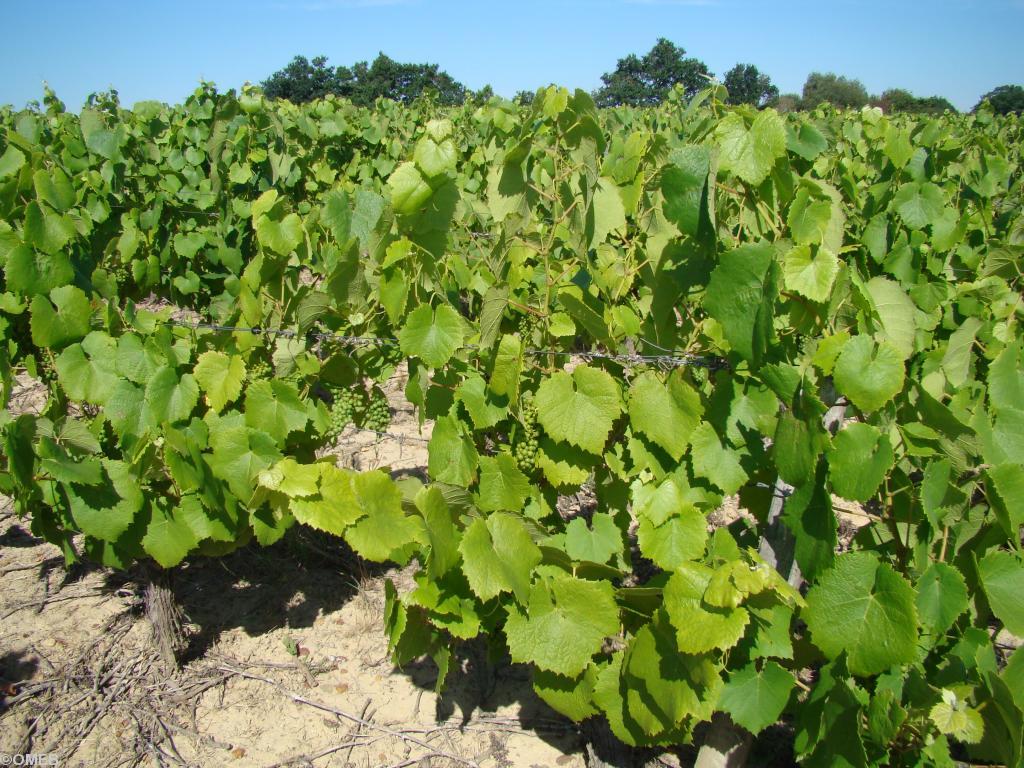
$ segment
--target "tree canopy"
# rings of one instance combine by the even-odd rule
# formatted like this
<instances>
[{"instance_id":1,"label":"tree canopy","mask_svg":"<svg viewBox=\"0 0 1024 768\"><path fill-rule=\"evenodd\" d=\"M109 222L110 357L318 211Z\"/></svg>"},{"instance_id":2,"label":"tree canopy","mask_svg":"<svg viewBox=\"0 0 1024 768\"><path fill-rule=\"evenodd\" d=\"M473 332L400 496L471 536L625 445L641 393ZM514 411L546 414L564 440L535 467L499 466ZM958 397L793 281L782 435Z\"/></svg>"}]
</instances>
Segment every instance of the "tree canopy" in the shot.
<instances>
[{"instance_id":1,"label":"tree canopy","mask_svg":"<svg viewBox=\"0 0 1024 768\"><path fill-rule=\"evenodd\" d=\"M760 72L754 64L736 64L724 77L723 83L729 93L728 102L732 104L751 104L757 106L764 106L775 101L779 95L779 89L773 85L769 76Z\"/></svg>"},{"instance_id":2,"label":"tree canopy","mask_svg":"<svg viewBox=\"0 0 1024 768\"><path fill-rule=\"evenodd\" d=\"M642 57L632 54L618 60L615 71L600 76L604 85L594 93L598 106L647 106L659 104L677 84L681 85L689 98L705 87L712 73L703 62L695 58L687 58L685 49L677 46L665 38L660 38L649 52Z\"/></svg>"},{"instance_id":3,"label":"tree canopy","mask_svg":"<svg viewBox=\"0 0 1024 768\"><path fill-rule=\"evenodd\" d=\"M447 105L461 104L467 96L467 88L434 64L410 64L397 62L381 52L372 63L358 62L351 67L341 66L334 68L327 66L327 57L319 56L309 60L302 56L296 56L286 67L267 78L261 85L267 97L286 99L295 103L303 103L332 94L348 98L357 105L368 106L381 97L406 103L428 92L433 92L439 103Z\"/></svg>"},{"instance_id":4,"label":"tree canopy","mask_svg":"<svg viewBox=\"0 0 1024 768\"><path fill-rule=\"evenodd\" d=\"M893 88L883 92L876 102L886 113L900 112L941 115L944 111L957 112L955 106L945 98L939 96L917 97L905 89Z\"/></svg>"},{"instance_id":5,"label":"tree canopy","mask_svg":"<svg viewBox=\"0 0 1024 768\"><path fill-rule=\"evenodd\" d=\"M1020 113L1024 112L1024 86L1008 84L998 87L983 95L973 110L977 111L987 100L995 113L999 114Z\"/></svg>"},{"instance_id":6,"label":"tree canopy","mask_svg":"<svg viewBox=\"0 0 1024 768\"><path fill-rule=\"evenodd\" d=\"M859 80L851 79L831 73L823 73L813 72L808 77L803 87L802 100L802 106L806 109L812 109L825 102L829 103L838 108L859 108L865 106L869 101L869 96L864 86Z\"/></svg>"}]
</instances>

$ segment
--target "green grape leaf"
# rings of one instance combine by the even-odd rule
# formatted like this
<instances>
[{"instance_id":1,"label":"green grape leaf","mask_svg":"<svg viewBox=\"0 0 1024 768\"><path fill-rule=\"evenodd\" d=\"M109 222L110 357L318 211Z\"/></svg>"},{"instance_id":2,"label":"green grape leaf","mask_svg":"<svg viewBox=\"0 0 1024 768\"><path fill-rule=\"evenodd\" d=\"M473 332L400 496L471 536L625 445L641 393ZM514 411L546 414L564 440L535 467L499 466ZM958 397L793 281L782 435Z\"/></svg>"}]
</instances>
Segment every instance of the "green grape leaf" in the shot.
<instances>
[{"instance_id":1,"label":"green grape leaf","mask_svg":"<svg viewBox=\"0 0 1024 768\"><path fill-rule=\"evenodd\" d=\"M457 419L452 416L445 416L436 420L428 447L428 471L432 480L466 488L470 486L474 480L479 462L479 456L471 437Z\"/></svg>"},{"instance_id":2,"label":"green grape leaf","mask_svg":"<svg viewBox=\"0 0 1024 768\"><path fill-rule=\"evenodd\" d=\"M408 545L421 540L422 526L417 523L420 518L405 515L402 510L400 499L394 498L392 503L385 507L378 506L372 513L362 518L345 531L345 539L360 556L370 561L379 562L390 560L401 562L408 561L408 555L401 552Z\"/></svg>"},{"instance_id":3,"label":"green grape leaf","mask_svg":"<svg viewBox=\"0 0 1024 768\"><path fill-rule=\"evenodd\" d=\"M451 307L443 304L435 310L425 304L418 307L409 314L404 325L398 334L401 349L404 354L418 357L431 368L439 368L445 364L462 344L464 339L462 317Z\"/></svg>"},{"instance_id":4,"label":"green grape leaf","mask_svg":"<svg viewBox=\"0 0 1024 768\"><path fill-rule=\"evenodd\" d=\"M934 223L940 217L944 210L946 201L941 189L931 182L908 182L898 188L893 198L893 206L908 227L912 229L921 229Z\"/></svg>"},{"instance_id":5,"label":"green grape leaf","mask_svg":"<svg viewBox=\"0 0 1024 768\"><path fill-rule=\"evenodd\" d=\"M8 252L4 270L8 291L30 295L35 294L48 294L50 290L71 283L74 278L74 269L67 254L60 252L52 254L43 254L23 245L18 245Z\"/></svg>"},{"instance_id":6,"label":"green grape leaf","mask_svg":"<svg viewBox=\"0 0 1024 768\"><path fill-rule=\"evenodd\" d=\"M599 713L592 700L597 678L597 667L591 664L577 677L568 677L538 668L533 668L533 687L538 696L554 710L574 721L578 722Z\"/></svg>"},{"instance_id":7,"label":"green grape leaf","mask_svg":"<svg viewBox=\"0 0 1024 768\"><path fill-rule=\"evenodd\" d=\"M153 426L159 425L165 422L173 423L187 420L198 402L199 388L192 374L185 374L179 378L174 368L170 366L164 366L157 370L146 386L145 395L147 423Z\"/></svg>"},{"instance_id":8,"label":"green grape leaf","mask_svg":"<svg viewBox=\"0 0 1024 768\"><path fill-rule=\"evenodd\" d=\"M99 331L94 331L89 333L81 343L72 345L63 350L54 362L60 384L71 399L104 406L119 380L115 367L115 344L112 338Z\"/></svg>"},{"instance_id":9,"label":"green grape leaf","mask_svg":"<svg viewBox=\"0 0 1024 768\"><path fill-rule=\"evenodd\" d=\"M1024 523L1024 467L1019 463L1002 463L988 469L985 473L986 486L990 503L1006 533L1012 539L1019 535L1020 528Z\"/></svg>"},{"instance_id":10,"label":"green grape leaf","mask_svg":"<svg viewBox=\"0 0 1024 768\"><path fill-rule=\"evenodd\" d=\"M694 511L696 508L689 489L685 490L680 486L681 479L671 476L654 488L651 484L634 486L633 501L633 508L639 520L648 520L655 528L676 514Z\"/></svg>"},{"instance_id":11,"label":"green grape leaf","mask_svg":"<svg viewBox=\"0 0 1024 768\"><path fill-rule=\"evenodd\" d=\"M420 490L415 499L415 505L423 516L427 543L430 548L427 564L427 571L431 578L438 579L458 564L460 557L458 549L460 534L456 528L452 513L440 489L430 485Z\"/></svg>"},{"instance_id":12,"label":"green grape leaf","mask_svg":"<svg viewBox=\"0 0 1024 768\"><path fill-rule=\"evenodd\" d=\"M611 583L606 581L587 581L566 575L553 578L549 585L542 581L535 583L530 591L526 613L515 606L510 606L505 631L511 657L514 662L531 663L540 669L571 677L579 676L590 664L592 656L600 651L605 639L619 633L619 615Z\"/></svg>"},{"instance_id":13,"label":"green grape leaf","mask_svg":"<svg viewBox=\"0 0 1024 768\"><path fill-rule=\"evenodd\" d=\"M104 415L109 421L115 432L122 437L128 434L143 435L147 429L145 417L145 397L144 390L125 380L121 380L108 387L104 387L105 399L104 404Z\"/></svg>"},{"instance_id":14,"label":"green grape leaf","mask_svg":"<svg viewBox=\"0 0 1024 768\"><path fill-rule=\"evenodd\" d=\"M1024 401L1024 360L1022 360L1022 340L1017 338L1016 342L1007 344L990 365L988 371L988 395L992 406L997 409L1019 409Z\"/></svg>"},{"instance_id":15,"label":"green grape leaf","mask_svg":"<svg viewBox=\"0 0 1024 768\"><path fill-rule=\"evenodd\" d=\"M509 289L507 285L490 286L482 300L479 319L480 337L480 346L490 348L494 343L500 333L501 324L509 299Z\"/></svg>"},{"instance_id":16,"label":"green grape leaf","mask_svg":"<svg viewBox=\"0 0 1024 768\"><path fill-rule=\"evenodd\" d=\"M732 449L725 447L710 423L705 421L691 435L691 451L694 474L710 481L728 495L735 493L747 481L748 475L741 465L738 454Z\"/></svg>"},{"instance_id":17,"label":"green grape leaf","mask_svg":"<svg viewBox=\"0 0 1024 768\"><path fill-rule=\"evenodd\" d=\"M630 718L636 722L648 737L657 737L670 732L689 718L698 721L710 719L723 686L716 664L706 657L678 653L673 643L671 628L660 613L636 633L625 654L622 675L626 688L626 701Z\"/></svg>"},{"instance_id":18,"label":"green grape leaf","mask_svg":"<svg viewBox=\"0 0 1024 768\"><path fill-rule=\"evenodd\" d=\"M53 288L49 293L49 299L41 295L33 296L30 308L30 325L33 344L39 347L58 348L70 342L80 339L89 333L92 310L88 297L81 289L70 285Z\"/></svg>"},{"instance_id":19,"label":"green grape leaf","mask_svg":"<svg viewBox=\"0 0 1024 768\"><path fill-rule=\"evenodd\" d=\"M82 485L99 485L102 481L102 466L99 459L95 457L76 458L70 455L61 444L48 437L41 437L37 448L41 469L58 482L69 483L76 483Z\"/></svg>"},{"instance_id":20,"label":"green grape leaf","mask_svg":"<svg viewBox=\"0 0 1024 768\"><path fill-rule=\"evenodd\" d=\"M309 420L309 413L293 384L279 380L259 380L246 387L244 408L246 423L252 428L262 430L278 442L283 442L292 432L303 429Z\"/></svg>"},{"instance_id":21,"label":"green grape leaf","mask_svg":"<svg viewBox=\"0 0 1024 768\"><path fill-rule=\"evenodd\" d=\"M565 536L565 551L573 560L594 562L604 564L613 557L622 553L623 545L622 533L616 524L612 515L604 513L594 513L589 524L581 516L571 520L566 527Z\"/></svg>"},{"instance_id":22,"label":"green grape leaf","mask_svg":"<svg viewBox=\"0 0 1024 768\"><path fill-rule=\"evenodd\" d=\"M723 254L712 273L705 296L704 307L710 316L719 322L732 349L755 366L761 364L774 337L773 320L774 302L778 295L778 267L774 257L773 246L765 244L752 245L748 244Z\"/></svg>"},{"instance_id":23,"label":"green grape leaf","mask_svg":"<svg viewBox=\"0 0 1024 768\"><path fill-rule=\"evenodd\" d=\"M834 492L842 498L855 501L866 501L871 498L895 463L895 457L889 438L875 427L864 423L850 423L837 433L827 453L829 468L829 479Z\"/></svg>"},{"instance_id":24,"label":"green grape leaf","mask_svg":"<svg viewBox=\"0 0 1024 768\"><path fill-rule=\"evenodd\" d=\"M0 155L0 179L3 179L13 174L22 168L25 163L25 158L24 154L12 145L8 145L2 155Z\"/></svg>"},{"instance_id":25,"label":"green grape leaf","mask_svg":"<svg viewBox=\"0 0 1024 768\"><path fill-rule=\"evenodd\" d=\"M950 629L955 620L968 609L968 594L965 579L955 567L940 562L932 562L917 581L916 605L922 626L932 634L940 635Z\"/></svg>"},{"instance_id":26,"label":"green grape leaf","mask_svg":"<svg viewBox=\"0 0 1024 768\"><path fill-rule=\"evenodd\" d=\"M828 149L828 141L822 133L810 122L800 122L799 127L790 124L786 124L787 137L786 144L789 151L809 161L815 160L820 154Z\"/></svg>"},{"instance_id":27,"label":"green grape leaf","mask_svg":"<svg viewBox=\"0 0 1024 768\"><path fill-rule=\"evenodd\" d=\"M743 607L727 608L710 605L704 602L703 597L711 581L713 570L698 563L687 562L679 565L666 584L664 592L664 604L671 623L675 629L678 648L682 653L701 654L717 649L728 649L735 645L743 635L749 619L749 614Z\"/></svg>"},{"instance_id":28,"label":"green grape leaf","mask_svg":"<svg viewBox=\"0 0 1024 768\"><path fill-rule=\"evenodd\" d=\"M391 205L395 212L401 215L411 215L416 213L429 201L434 191L413 162L402 162L392 173L387 182L387 187L390 193Z\"/></svg>"},{"instance_id":29,"label":"green grape leaf","mask_svg":"<svg viewBox=\"0 0 1024 768\"><path fill-rule=\"evenodd\" d=\"M890 125L886 132L884 152L896 168L904 168L914 154L914 148L911 142L910 131Z\"/></svg>"},{"instance_id":30,"label":"green grape leaf","mask_svg":"<svg viewBox=\"0 0 1024 768\"><path fill-rule=\"evenodd\" d=\"M66 489L72 516L79 529L87 535L113 543L125 533L135 520L137 513L143 508L144 498L138 479L124 462L102 458L104 481L96 486L66 485Z\"/></svg>"},{"instance_id":31,"label":"green grape leaf","mask_svg":"<svg viewBox=\"0 0 1024 768\"><path fill-rule=\"evenodd\" d=\"M263 431L247 428L243 414L231 413L211 420L208 413L209 431L209 440L212 452L208 460L210 466L216 476L227 483L233 494L244 501L251 499L255 490L254 481L259 472L283 458L277 448L275 439Z\"/></svg>"},{"instance_id":32,"label":"green grape leaf","mask_svg":"<svg viewBox=\"0 0 1024 768\"><path fill-rule=\"evenodd\" d=\"M581 364L570 374L559 371L543 381L537 391L535 398L539 421L546 433L556 440L566 442L594 454L600 454L616 419L622 411L621 393L618 384L607 372Z\"/></svg>"},{"instance_id":33,"label":"green grape leaf","mask_svg":"<svg viewBox=\"0 0 1024 768\"><path fill-rule=\"evenodd\" d=\"M649 519L641 519L638 526L638 544L643 555L665 570L672 570L686 562L697 559L703 555L707 539L707 522L703 515L695 510L689 510L672 517L655 527Z\"/></svg>"},{"instance_id":34,"label":"green grape leaf","mask_svg":"<svg viewBox=\"0 0 1024 768\"><path fill-rule=\"evenodd\" d=\"M941 369L950 385L954 387L961 387L971 378L973 351L978 333L984 325L980 319L975 317L969 317L949 337L941 365Z\"/></svg>"},{"instance_id":35,"label":"green grape leaf","mask_svg":"<svg viewBox=\"0 0 1024 768\"><path fill-rule=\"evenodd\" d=\"M851 673L864 676L878 674L892 666L912 662L916 655L918 621L914 589L888 565L880 562L874 554L866 552L854 552L837 557L834 565L807 594L807 606L801 614L810 631L813 642L832 660L845 652Z\"/></svg>"},{"instance_id":36,"label":"green grape leaf","mask_svg":"<svg viewBox=\"0 0 1024 768\"><path fill-rule=\"evenodd\" d=\"M912 300L898 283L885 277L878 276L867 282L866 287L879 318L882 328L878 336L891 342L905 360L913 354L915 347L916 327L915 318L917 311Z\"/></svg>"},{"instance_id":37,"label":"green grape leaf","mask_svg":"<svg viewBox=\"0 0 1024 768\"><path fill-rule=\"evenodd\" d=\"M144 345L140 337L134 334L129 333L117 337L116 369L118 374L137 384L145 385L157 370L165 363L166 359L153 339Z\"/></svg>"},{"instance_id":38,"label":"green grape leaf","mask_svg":"<svg viewBox=\"0 0 1024 768\"><path fill-rule=\"evenodd\" d=\"M456 390L456 398L464 405L472 420L474 428L478 430L489 429L499 423L508 413L507 403L503 404L495 401L487 390L486 384L481 376L471 372L463 381Z\"/></svg>"},{"instance_id":39,"label":"green grape leaf","mask_svg":"<svg viewBox=\"0 0 1024 768\"><path fill-rule=\"evenodd\" d=\"M787 221L794 240L797 245L809 246L822 244L827 229L832 216L832 201L828 199L816 198L811 198L809 190L805 187L801 187L797 192L790 206Z\"/></svg>"},{"instance_id":40,"label":"green grape leaf","mask_svg":"<svg viewBox=\"0 0 1024 768\"><path fill-rule=\"evenodd\" d=\"M992 612L1011 633L1019 637L1024 636L1024 602L1020 599L1024 592L1024 562L1019 555L1001 550L993 550L978 562L978 573Z\"/></svg>"},{"instance_id":41,"label":"green grape leaf","mask_svg":"<svg viewBox=\"0 0 1024 768\"><path fill-rule=\"evenodd\" d=\"M374 484L381 486L378 498L384 504L391 495L397 494L397 489L388 477L383 479L389 482L383 482L376 473L367 473L357 476L353 471L321 463L316 493L292 499L289 507L296 520L302 524L338 536L343 536L347 528L358 520L364 513L355 496L354 483L358 478L361 485Z\"/></svg>"},{"instance_id":42,"label":"green grape leaf","mask_svg":"<svg viewBox=\"0 0 1024 768\"><path fill-rule=\"evenodd\" d=\"M839 261L836 255L826 248L820 246L815 253L810 245L798 245L787 252L784 258L783 275L786 289L799 294L815 302L826 302L831 295L832 287L839 270Z\"/></svg>"},{"instance_id":43,"label":"green grape leaf","mask_svg":"<svg viewBox=\"0 0 1024 768\"><path fill-rule=\"evenodd\" d=\"M813 418L799 418L790 410L779 416L774 436L772 449L779 475L785 482L795 485L801 485L809 481L813 476L817 460L822 450L822 435Z\"/></svg>"},{"instance_id":44,"label":"green grape leaf","mask_svg":"<svg viewBox=\"0 0 1024 768\"><path fill-rule=\"evenodd\" d=\"M186 516L180 508L176 507L166 510L155 504L152 509L152 515L142 540L142 546L146 553L164 568L171 568L179 564L198 544L198 540Z\"/></svg>"},{"instance_id":45,"label":"green grape leaf","mask_svg":"<svg viewBox=\"0 0 1024 768\"><path fill-rule=\"evenodd\" d=\"M677 461L681 459L689 443L690 438L705 412L699 395L684 379L680 368L668 376L668 382L663 383L656 373L649 371L642 373L634 379L630 386L628 407L631 425L634 429L665 450Z\"/></svg>"},{"instance_id":46,"label":"green grape leaf","mask_svg":"<svg viewBox=\"0 0 1024 768\"><path fill-rule=\"evenodd\" d=\"M523 604L528 598L531 574L542 558L540 550L532 540L524 524L516 517L503 513L493 513L485 519L477 518L467 527L459 547L463 560L463 571L472 590L482 600L488 600L504 592L512 593Z\"/></svg>"},{"instance_id":47,"label":"green grape leaf","mask_svg":"<svg viewBox=\"0 0 1024 768\"><path fill-rule=\"evenodd\" d=\"M220 412L226 405L239 397L246 374L246 368L243 359L239 356L211 350L200 355L192 373L201 388L205 393L207 402L213 410Z\"/></svg>"},{"instance_id":48,"label":"green grape leaf","mask_svg":"<svg viewBox=\"0 0 1024 768\"><path fill-rule=\"evenodd\" d=\"M522 344L518 335L506 334L500 339L494 360L488 387L496 395L506 397L510 399L514 398L517 392L520 374L522 370Z\"/></svg>"},{"instance_id":49,"label":"green grape leaf","mask_svg":"<svg viewBox=\"0 0 1024 768\"><path fill-rule=\"evenodd\" d=\"M25 242L40 251L50 254L56 254L63 250L68 242L78 234L73 222L69 217L45 211L34 201L25 206L24 231Z\"/></svg>"},{"instance_id":50,"label":"green grape leaf","mask_svg":"<svg viewBox=\"0 0 1024 768\"><path fill-rule=\"evenodd\" d=\"M543 435L539 442L535 462L549 483L556 488L569 488L580 485L585 482L593 470L596 458L583 452L565 442L556 442Z\"/></svg>"},{"instance_id":51,"label":"green grape leaf","mask_svg":"<svg viewBox=\"0 0 1024 768\"><path fill-rule=\"evenodd\" d=\"M315 464L300 464L292 458L286 458L271 467L260 472L258 476L258 483L263 487L280 493L290 498L301 498L314 496L318 493L322 467L327 465Z\"/></svg>"},{"instance_id":52,"label":"green grape leaf","mask_svg":"<svg viewBox=\"0 0 1024 768\"><path fill-rule=\"evenodd\" d=\"M759 185L769 174L777 159L786 154L786 136L785 125L774 109L767 109L758 113L749 130L742 115L735 112L728 113L718 124L715 135L720 147L719 166L721 170L733 173L748 184Z\"/></svg>"},{"instance_id":53,"label":"green grape leaf","mask_svg":"<svg viewBox=\"0 0 1024 768\"><path fill-rule=\"evenodd\" d=\"M877 342L867 335L858 335L850 339L843 347L836 362L833 375L835 383L840 392L847 395L858 408L865 411L875 411L891 400L903 389L905 373L903 358L899 351L888 341Z\"/></svg>"},{"instance_id":54,"label":"green grape leaf","mask_svg":"<svg viewBox=\"0 0 1024 768\"><path fill-rule=\"evenodd\" d=\"M458 150L451 139L445 139L439 142L425 135L417 142L414 152L414 161L425 176L431 178L443 175L455 171L457 166Z\"/></svg>"},{"instance_id":55,"label":"green grape leaf","mask_svg":"<svg viewBox=\"0 0 1024 768\"><path fill-rule=\"evenodd\" d=\"M351 235L352 215L350 198L344 189L336 189L324 195L319 220L330 232L335 242L340 245L347 243Z\"/></svg>"},{"instance_id":56,"label":"green grape leaf","mask_svg":"<svg viewBox=\"0 0 1024 768\"><path fill-rule=\"evenodd\" d=\"M513 457L505 452L493 457L480 457L479 509L485 512L503 510L519 512L531 492L531 484L526 475L519 470Z\"/></svg>"},{"instance_id":57,"label":"green grape leaf","mask_svg":"<svg viewBox=\"0 0 1024 768\"><path fill-rule=\"evenodd\" d=\"M289 213L279 221L267 215L263 215L256 219L256 230L257 238L261 246L281 255L287 255L296 250L305 237L302 220L297 213Z\"/></svg>"},{"instance_id":58,"label":"green grape leaf","mask_svg":"<svg viewBox=\"0 0 1024 768\"><path fill-rule=\"evenodd\" d=\"M796 681L792 674L773 661L767 661L759 671L754 663L731 673L724 686L718 705L724 711L729 713L734 721L756 735L766 727L777 721L785 707Z\"/></svg>"},{"instance_id":59,"label":"green grape leaf","mask_svg":"<svg viewBox=\"0 0 1024 768\"><path fill-rule=\"evenodd\" d=\"M929 718L939 731L960 741L971 744L977 744L981 742L984 734L984 722L980 713L967 705L964 701L960 700L954 691L947 689L942 690L942 701L934 705L929 712Z\"/></svg>"},{"instance_id":60,"label":"green grape leaf","mask_svg":"<svg viewBox=\"0 0 1024 768\"><path fill-rule=\"evenodd\" d=\"M592 247L605 241L610 233L617 231L624 231L626 224L626 214L621 194L614 181L605 177L600 177L592 199L593 235L591 242Z\"/></svg>"},{"instance_id":61,"label":"green grape leaf","mask_svg":"<svg viewBox=\"0 0 1024 768\"><path fill-rule=\"evenodd\" d=\"M707 147L688 145L673 150L669 157L670 164L665 166L662 170L660 187L664 198L662 206L666 219L676 225L683 234L697 236L700 224L702 207L710 169L710 153Z\"/></svg>"},{"instance_id":62,"label":"green grape leaf","mask_svg":"<svg viewBox=\"0 0 1024 768\"><path fill-rule=\"evenodd\" d=\"M833 510L831 496L825 485L825 462L821 461L812 481L795 488L785 502L782 521L793 533L795 540L795 557L804 576L812 581L833 565L838 541L836 516Z\"/></svg>"}]
</instances>

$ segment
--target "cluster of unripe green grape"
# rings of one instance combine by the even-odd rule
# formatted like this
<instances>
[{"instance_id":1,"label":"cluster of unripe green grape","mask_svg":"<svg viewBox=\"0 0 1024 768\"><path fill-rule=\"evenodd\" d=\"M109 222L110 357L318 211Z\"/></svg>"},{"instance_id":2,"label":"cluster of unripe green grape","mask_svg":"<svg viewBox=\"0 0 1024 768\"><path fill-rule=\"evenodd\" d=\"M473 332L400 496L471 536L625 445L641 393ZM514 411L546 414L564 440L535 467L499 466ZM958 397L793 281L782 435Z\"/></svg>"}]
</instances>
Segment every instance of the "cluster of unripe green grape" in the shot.
<instances>
[{"instance_id":1,"label":"cluster of unripe green grape","mask_svg":"<svg viewBox=\"0 0 1024 768\"><path fill-rule=\"evenodd\" d=\"M532 342L534 332L537 328L539 324L539 318L531 313L522 313L517 320L517 331L524 343L528 344Z\"/></svg>"},{"instance_id":2,"label":"cluster of unripe green grape","mask_svg":"<svg viewBox=\"0 0 1024 768\"><path fill-rule=\"evenodd\" d=\"M49 386L56 382L57 378L57 373L52 363L46 360L38 360L36 364L36 369L37 377L40 381Z\"/></svg>"},{"instance_id":3,"label":"cluster of unripe green grape","mask_svg":"<svg viewBox=\"0 0 1024 768\"><path fill-rule=\"evenodd\" d=\"M118 262L119 263L110 264L107 269L109 274L116 284L118 289L123 288L126 283L130 283L133 277L131 268L129 264Z\"/></svg>"},{"instance_id":4,"label":"cluster of unripe green grape","mask_svg":"<svg viewBox=\"0 0 1024 768\"><path fill-rule=\"evenodd\" d=\"M521 407L521 416L522 428L513 448L514 457L520 470L527 474L531 473L535 470L538 444L537 411L530 393L525 393Z\"/></svg>"},{"instance_id":5,"label":"cluster of unripe green grape","mask_svg":"<svg viewBox=\"0 0 1024 768\"><path fill-rule=\"evenodd\" d=\"M271 378L273 373L271 365L266 360L259 359L249 361L247 369L247 377L250 382L265 378Z\"/></svg>"},{"instance_id":6,"label":"cluster of unripe green grape","mask_svg":"<svg viewBox=\"0 0 1024 768\"><path fill-rule=\"evenodd\" d=\"M328 426L325 432L325 437L330 440L336 439L350 422L354 421L357 410L361 404L360 390L353 388L347 388L334 391L334 399L330 409Z\"/></svg>"},{"instance_id":7,"label":"cluster of unripe green grape","mask_svg":"<svg viewBox=\"0 0 1024 768\"><path fill-rule=\"evenodd\" d=\"M370 394L370 399L362 421L363 428L383 433L391 424L391 411L386 396L378 387L374 387Z\"/></svg>"}]
</instances>

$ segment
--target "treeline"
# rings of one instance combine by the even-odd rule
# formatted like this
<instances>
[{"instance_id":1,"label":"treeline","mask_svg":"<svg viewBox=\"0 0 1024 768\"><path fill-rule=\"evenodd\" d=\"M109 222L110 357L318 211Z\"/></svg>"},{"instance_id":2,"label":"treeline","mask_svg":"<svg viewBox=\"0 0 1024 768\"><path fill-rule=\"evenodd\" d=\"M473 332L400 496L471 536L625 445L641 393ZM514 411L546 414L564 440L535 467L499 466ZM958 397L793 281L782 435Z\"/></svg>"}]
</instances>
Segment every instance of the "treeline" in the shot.
<instances>
[{"instance_id":1,"label":"treeline","mask_svg":"<svg viewBox=\"0 0 1024 768\"><path fill-rule=\"evenodd\" d=\"M358 62L351 66L329 67L326 57L296 56L287 66L271 75L261 84L267 97L303 103L332 94L347 98L357 105L370 106L380 97L406 103L430 92L441 105L463 104L468 100L484 102L495 94L489 85L474 92L434 64L399 63L382 53L372 63ZM750 63L738 63L719 80L728 92L728 102L762 107L773 106L783 111L814 109L825 102L839 108L881 107L887 113L897 112L935 114L958 111L946 98L937 95L920 97L903 88L893 88L872 96L860 81L831 73L811 72L800 94L780 92L769 76ZM592 94L599 106L652 106L661 103L677 85L690 97L708 85L716 77L704 62L686 55L686 50L661 37L646 55L631 54L618 60L615 69L602 75L602 86ZM1021 113L1024 108L1024 86L1004 85L982 95L974 111L987 101L993 111L1000 114ZM514 98L521 102L531 102L534 92L520 91Z\"/></svg>"}]
</instances>

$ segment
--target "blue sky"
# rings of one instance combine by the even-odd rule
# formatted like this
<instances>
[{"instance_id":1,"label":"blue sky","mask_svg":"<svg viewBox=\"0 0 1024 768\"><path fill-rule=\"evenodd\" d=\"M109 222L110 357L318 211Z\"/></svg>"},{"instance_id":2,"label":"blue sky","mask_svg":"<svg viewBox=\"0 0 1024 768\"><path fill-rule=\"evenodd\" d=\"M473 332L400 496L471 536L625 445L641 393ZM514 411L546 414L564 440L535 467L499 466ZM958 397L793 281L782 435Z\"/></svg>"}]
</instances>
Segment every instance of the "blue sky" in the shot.
<instances>
[{"instance_id":1,"label":"blue sky","mask_svg":"<svg viewBox=\"0 0 1024 768\"><path fill-rule=\"evenodd\" d=\"M128 105L145 98L179 103L204 78L226 88L261 80L297 55L327 55L333 65L373 59L380 50L401 61L435 62L472 89L489 83L503 96L553 82L593 90L621 56L646 52L661 35L705 61L719 77L738 61L754 63L784 91L799 91L809 71L831 71L860 79L873 94L890 87L904 87L919 95L944 95L960 108L971 108L981 94L1002 83L1024 83L1024 58L1019 47L1024 24L1024 0L521 0L517 2L442 0L125 0L0 0L5 36L0 51L0 102L20 106L41 96L44 79L71 108L78 108L89 93L114 86Z\"/></svg>"}]
</instances>

